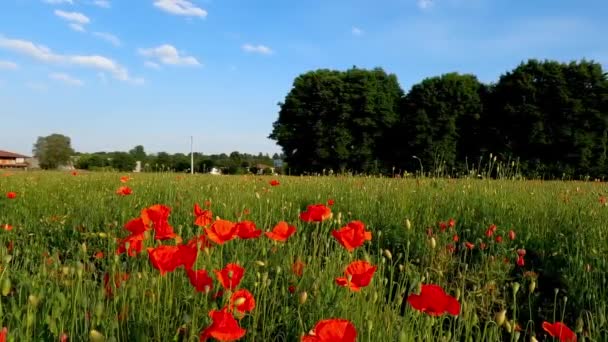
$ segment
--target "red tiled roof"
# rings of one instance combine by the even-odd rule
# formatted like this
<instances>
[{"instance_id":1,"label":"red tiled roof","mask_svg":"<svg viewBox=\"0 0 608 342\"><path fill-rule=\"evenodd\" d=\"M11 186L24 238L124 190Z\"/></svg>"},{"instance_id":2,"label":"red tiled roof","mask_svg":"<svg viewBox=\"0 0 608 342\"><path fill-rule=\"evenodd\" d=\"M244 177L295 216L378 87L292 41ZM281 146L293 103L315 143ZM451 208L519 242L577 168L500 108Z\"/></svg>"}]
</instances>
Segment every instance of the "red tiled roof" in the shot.
<instances>
[{"instance_id":1,"label":"red tiled roof","mask_svg":"<svg viewBox=\"0 0 608 342\"><path fill-rule=\"evenodd\" d=\"M28 156L23 155L6 151L2 150L0 150L0 158L28 158Z\"/></svg>"}]
</instances>

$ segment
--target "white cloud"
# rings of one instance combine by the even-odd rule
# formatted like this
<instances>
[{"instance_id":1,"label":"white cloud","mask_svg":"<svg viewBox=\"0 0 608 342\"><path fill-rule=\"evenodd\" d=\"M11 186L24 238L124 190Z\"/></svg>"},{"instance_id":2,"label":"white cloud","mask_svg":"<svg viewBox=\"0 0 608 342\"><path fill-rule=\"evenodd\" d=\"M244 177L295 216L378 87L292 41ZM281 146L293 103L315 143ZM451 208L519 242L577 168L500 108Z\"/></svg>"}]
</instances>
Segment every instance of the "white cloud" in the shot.
<instances>
[{"instance_id":1,"label":"white cloud","mask_svg":"<svg viewBox=\"0 0 608 342\"><path fill-rule=\"evenodd\" d=\"M63 4L65 3L69 4L73 4L73 0L42 0L46 3L51 4Z\"/></svg>"},{"instance_id":2,"label":"white cloud","mask_svg":"<svg viewBox=\"0 0 608 342\"><path fill-rule=\"evenodd\" d=\"M111 6L110 1L108 0L96 0L92 2L94 3L93 4L99 7L104 8L110 8Z\"/></svg>"},{"instance_id":3,"label":"white cloud","mask_svg":"<svg viewBox=\"0 0 608 342\"><path fill-rule=\"evenodd\" d=\"M205 18L207 15L207 11L203 9L196 6L189 1L183 0L154 0L154 6L166 12L177 15L186 16L191 16Z\"/></svg>"},{"instance_id":4,"label":"white cloud","mask_svg":"<svg viewBox=\"0 0 608 342\"><path fill-rule=\"evenodd\" d=\"M75 31L80 32L86 32L86 31L82 25L77 23L71 23L70 22L69 27Z\"/></svg>"},{"instance_id":5,"label":"white cloud","mask_svg":"<svg viewBox=\"0 0 608 342\"><path fill-rule=\"evenodd\" d=\"M161 63L171 65L175 65L196 66L200 65L199 61L195 58L190 56L181 56L178 50L173 46L168 44L164 44L155 48L145 49L139 49L139 53L143 56L156 59Z\"/></svg>"},{"instance_id":6,"label":"white cloud","mask_svg":"<svg viewBox=\"0 0 608 342\"><path fill-rule=\"evenodd\" d=\"M433 6L433 0L417 0L417 6L421 9L427 9Z\"/></svg>"},{"instance_id":7,"label":"white cloud","mask_svg":"<svg viewBox=\"0 0 608 342\"><path fill-rule=\"evenodd\" d=\"M57 16L72 23L75 23L83 25L90 23L90 19L85 15L81 13L77 12L68 12L60 10L55 10L54 13Z\"/></svg>"},{"instance_id":8,"label":"white cloud","mask_svg":"<svg viewBox=\"0 0 608 342\"><path fill-rule=\"evenodd\" d=\"M145 61L144 64L145 67L153 69L158 70L160 69L160 65L154 62L149 61Z\"/></svg>"},{"instance_id":9,"label":"white cloud","mask_svg":"<svg viewBox=\"0 0 608 342\"><path fill-rule=\"evenodd\" d=\"M127 69L111 59L103 56L95 55L64 55L56 53L47 47L42 45L37 45L29 41L5 38L0 34L0 48L12 51L26 55L43 62L48 63L79 66L107 72L113 75L114 78L123 81L139 84L144 83L143 79L131 77Z\"/></svg>"},{"instance_id":10,"label":"white cloud","mask_svg":"<svg viewBox=\"0 0 608 342\"><path fill-rule=\"evenodd\" d=\"M18 65L15 63L10 61L6 61L0 60L0 70L14 70L18 69Z\"/></svg>"},{"instance_id":11,"label":"white cloud","mask_svg":"<svg viewBox=\"0 0 608 342\"><path fill-rule=\"evenodd\" d=\"M121 42L119 38L109 33L101 32L93 32L93 35L103 40L108 42L113 45L117 47L121 45Z\"/></svg>"},{"instance_id":12,"label":"white cloud","mask_svg":"<svg viewBox=\"0 0 608 342\"><path fill-rule=\"evenodd\" d=\"M246 52L253 53L257 53L261 54L268 55L272 54L274 51L269 47L264 45L260 45L244 44L241 48Z\"/></svg>"},{"instance_id":13,"label":"white cloud","mask_svg":"<svg viewBox=\"0 0 608 342\"><path fill-rule=\"evenodd\" d=\"M357 27L353 26L351 30L351 33L356 36L359 36L363 34L363 30Z\"/></svg>"},{"instance_id":14,"label":"white cloud","mask_svg":"<svg viewBox=\"0 0 608 342\"><path fill-rule=\"evenodd\" d=\"M54 80L59 81L71 86L83 86L84 82L69 75L64 73L51 73L50 75L49 73L49 78Z\"/></svg>"}]
</instances>

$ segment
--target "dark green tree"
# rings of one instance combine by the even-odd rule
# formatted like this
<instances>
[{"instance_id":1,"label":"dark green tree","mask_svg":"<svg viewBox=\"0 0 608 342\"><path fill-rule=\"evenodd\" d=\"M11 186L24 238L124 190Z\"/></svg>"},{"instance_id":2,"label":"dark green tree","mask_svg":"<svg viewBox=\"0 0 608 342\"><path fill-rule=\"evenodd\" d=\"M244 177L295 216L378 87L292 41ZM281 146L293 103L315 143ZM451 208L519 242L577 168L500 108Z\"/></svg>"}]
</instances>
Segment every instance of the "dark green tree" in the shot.
<instances>
[{"instance_id":1,"label":"dark green tree","mask_svg":"<svg viewBox=\"0 0 608 342\"><path fill-rule=\"evenodd\" d=\"M33 154L38 160L41 168L46 169L56 169L57 167L69 164L71 156L75 153L71 146L71 141L69 137L59 134L54 134L44 137L38 137L37 141L34 145L33 150Z\"/></svg>"},{"instance_id":2,"label":"dark green tree","mask_svg":"<svg viewBox=\"0 0 608 342\"><path fill-rule=\"evenodd\" d=\"M111 154L110 165L113 169L123 172L131 171L135 168L136 162L136 158L132 154L124 152L115 152Z\"/></svg>"},{"instance_id":3,"label":"dark green tree","mask_svg":"<svg viewBox=\"0 0 608 342\"><path fill-rule=\"evenodd\" d=\"M145 151L144 146L140 145L137 145L132 149L128 152L135 158L136 161L140 161L144 162L146 160L147 156L147 155Z\"/></svg>"}]
</instances>

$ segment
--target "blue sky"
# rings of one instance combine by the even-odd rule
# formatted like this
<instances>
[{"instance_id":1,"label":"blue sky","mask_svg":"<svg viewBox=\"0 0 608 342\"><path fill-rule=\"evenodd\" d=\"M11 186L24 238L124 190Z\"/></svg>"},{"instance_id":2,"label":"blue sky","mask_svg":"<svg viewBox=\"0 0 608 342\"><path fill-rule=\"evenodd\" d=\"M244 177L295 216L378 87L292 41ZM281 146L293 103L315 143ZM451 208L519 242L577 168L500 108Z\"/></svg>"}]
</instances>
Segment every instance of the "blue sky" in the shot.
<instances>
[{"instance_id":1,"label":"blue sky","mask_svg":"<svg viewBox=\"0 0 608 342\"><path fill-rule=\"evenodd\" d=\"M267 137L278 114L278 102L283 100L297 74L318 68L381 67L397 75L404 90L425 78L453 71L476 74L482 81L489 82L528 58L570 60L586 58L608 65L607 23L608 1L598 0L305 0L1 0L0 8L0 149L29 154L36 137L57 132L70 136L75 149L83 152L125 150L142 143L148 152L188 152L190 135L195 137L195 150L206 154L236 151L273 153L281 150Z\"/></svg>"}]
</instances>

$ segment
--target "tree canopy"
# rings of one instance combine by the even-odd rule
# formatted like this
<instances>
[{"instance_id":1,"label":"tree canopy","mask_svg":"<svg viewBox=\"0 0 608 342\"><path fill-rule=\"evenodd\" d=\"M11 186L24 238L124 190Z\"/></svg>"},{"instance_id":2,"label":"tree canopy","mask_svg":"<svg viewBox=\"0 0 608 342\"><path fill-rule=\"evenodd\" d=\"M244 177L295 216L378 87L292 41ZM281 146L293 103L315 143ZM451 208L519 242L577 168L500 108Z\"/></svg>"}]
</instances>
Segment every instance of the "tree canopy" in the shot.
<instances>
[{"instance_id":1,"label":"tree canopy","mask_svg":"<svg viewBox=\"0 0 608 342\"><path fill-rule=\"evenodd\" d=\"M60 166L64 166L68 164L72 155L75 153L71 146L71 141L69 137L59 134L52 134L45 137L39 137L33 147L33 154L38 159L40 167L44 169L55 169Z\"/></svg>"},{"instance_id":2,"label":"tree canopy","mask_svg":"<svg viewBox=\"0 0 608 342\"><path fill-rule=\"evenodd\" d=\"M585 60L568 63L549 61L530 60L501 75L496 84L483 84L473 75L451 73L425 79L412 87L407 94L402 91L395 76L378 69L369 70L354 68L344 71L322 69L305 73L296 78L280 109L270 137L282 147L292 172L318 172L323 169L344 170L359 172L387 172L394 167L412 170L420 165L426 169L450 173L467 170L469 164L492 153L503 161L518 160L524 173L536 176L555 177L588 175L598 177L607 177L608 121L608 78L600 64Z\"/></svg>"}]
</instances>

